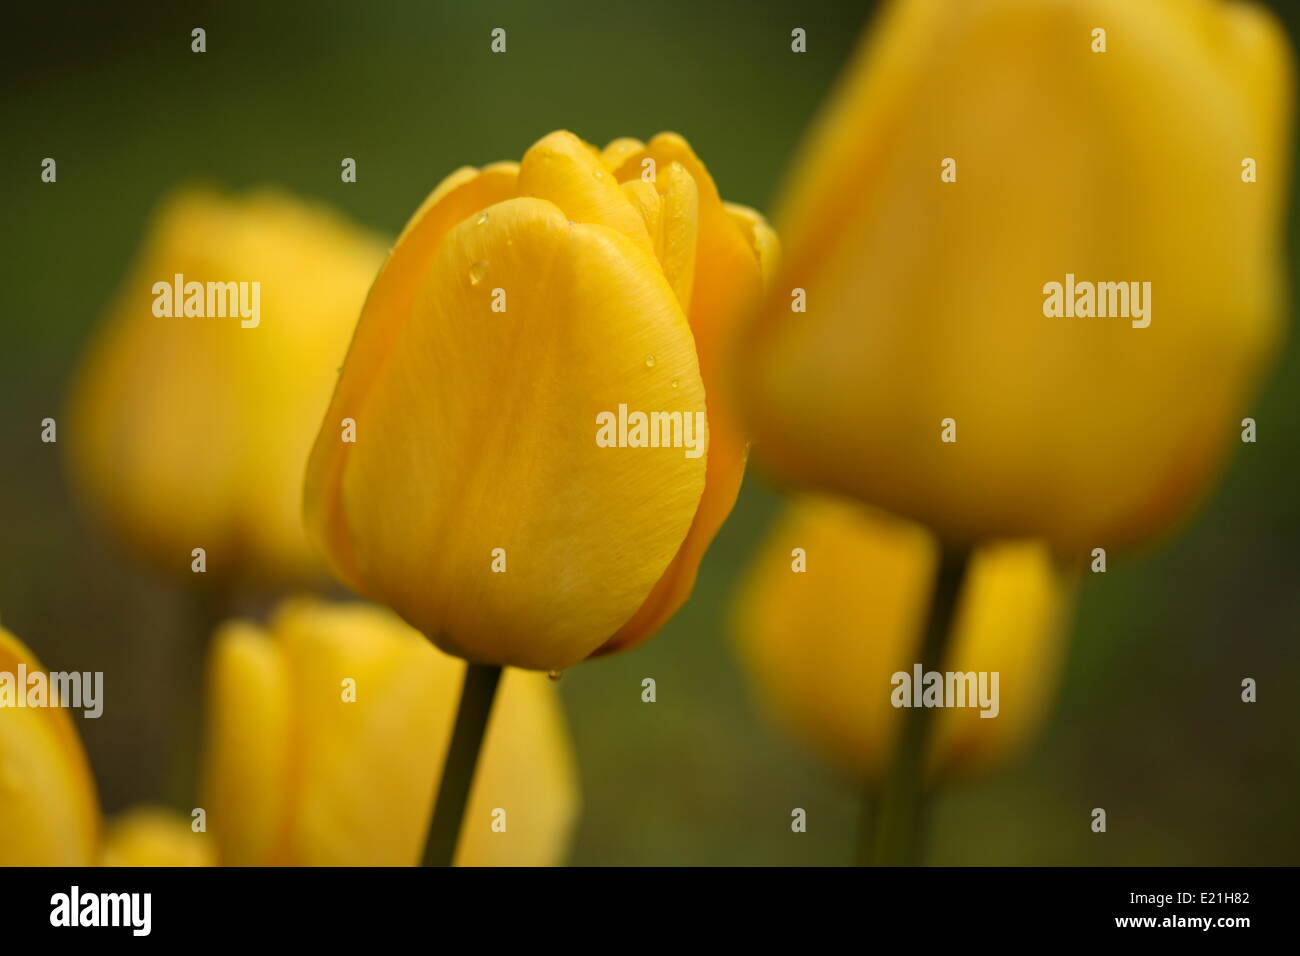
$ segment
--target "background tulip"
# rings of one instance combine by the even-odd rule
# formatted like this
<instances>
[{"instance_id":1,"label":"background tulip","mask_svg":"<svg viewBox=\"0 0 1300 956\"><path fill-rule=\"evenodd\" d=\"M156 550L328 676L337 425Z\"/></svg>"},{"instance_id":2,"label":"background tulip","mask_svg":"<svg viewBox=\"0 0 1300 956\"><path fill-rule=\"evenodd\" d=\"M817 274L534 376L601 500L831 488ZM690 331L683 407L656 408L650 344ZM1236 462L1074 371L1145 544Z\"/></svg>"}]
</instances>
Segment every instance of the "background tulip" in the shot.
<instances>
[{"instance_id":1,"label":"background tulip","mask_svg":"<svg viewBox=\"0 0 1300 956\"><path fill-rule=\"evenodd\" d=\"M374 607L301 601L284 604L267 632L244 621L226 624L214 643L210 673L204 803L223 865L409 865L418 861L443 753L447 749L464 663L443 654L391 614ZM563 862L578 803L573 757L554 686L542 674L507 673L488 732L456 862L465 865L551 865ZM497 809L505 810L505 832L495 832L492 826Z\"/></svg>"},{"instance_id":2,"label":"background tulip","mask_svg":"<svg viewBox=\"0 0 1300 956\"><path fill-rule=\"evenodd\" d=\"M215 846L206 832L193 830L191 818L162 807L144 806L131 809L111 821L106 834L100 863L104 867L190 867L215 865Z\"/></svg>"},{"instance_id":3,"label":"background tulip","mask_svg":"<svg viewBox=\"0 0 1300 956\"><path fill-rule=\"evenodd\" d=\"M301 480L308 452L367 288L383 256L383 245L330 212L266 189L235 198L193 188L173 194L158 211L136 265L83 362L72 398L71 459L75 478L92 506L122 539L158 566L192 581L220 579L272 584L314 577L321 568L301 529ZM155 316L153 283L171 283L177 273L187 282L260 282L260 320L246 329L238 317ZM191 551L205 548L207 579L191 575Z\"/></svg>"},{"instance_id":4,"label":"background tulip","mask_svg":"<svg viewBox=\"0 0 1300 956\"><path fill-rule=\"evenodd\" d=\"M704 550L736 498L745 446L728 418L717 382L720 346L742 304L757 296L775 241L755 212L723 204L707 171L680 136L663 133L648 144L619 139L600 152L566 131L539 140L520 162L457 170L437 187L406 226L370 293L308 469L307 519L340 577L359 592L391 606L446 651L479 663L546 669L567 667L598 650L630 646L651 633L685 601ZM619 410L705 413L707 395L708 452L692 458L680 447L610 448L596 444L598 416ZM356 421L356 442L341 441L340 422Z\"/></svg>"},{"instance_id":5,"label":"background tulip","mask_svg":"<svg viewBox=\"0 0 1300 956\"><path fill-rule=\"evenodd\" d=\"M802 497L791 504L762 546L735 604L736 647L764 707L846 776L859 783L877 784L890 764L903 712L891 705L892 675L919 662L921 633L935 573L936 541L923 527L835 499ZM1000 673L997 717L981 718L979 708L946 708L938 713L928 757L930 776L976 773L1018 752L1037 730L1052 699L1061 663L1072 587L1055 570L1046 547L1032 542L998 542L977 550L966 579L943 671ZM792 552L798 547L806 557L806 571L792 571Z\"/></svg>"},{"instance_id":6,"label":"background tulip","mask_svg":"<svg viewBox=\"0 0 1300 956\"><path fill-rule=\"evenodd\" d=\"M95 784L79 735L65 706L16 707L0 692L0 866L200 866L212 863L212 847L205 833L191 831L189 819L163 808L140 806L115 818L105 834ZM46 670L29 650L9 632L0 627L0 680L15 681L20 664L28 675ZM12 692L26 694L28 688L14 686Z\"/></svg>"},{"instance_id":7,"label":"background tulip","mask_svg":"<svg viewBox=\"0 0 1300 956\"><path fill-rule=\"evenodd\" d=\"M785 193L779 224L788 252L784 270L742 350L743 390L760 456L787 481L846 493L925 522L959 546L989 536L1042 536L1065 552L1135 543L1165 528L1201 496L1239 430L1239 420L1280 338L1283 300L1282 216L1288 176L1292 65L1288 44L1268 13L1247 4L1173 0L1035 3L1018 0L901 0L889 6L823 114ZM1151 282L1151 325L1134 329L1128 319L1046 317L1044 286L1070 273L1082 281ZM791 313L791 289L806 289L807 313ZM940 442L941 421L955 420L956 443ZM1258 181L1245 181L1245 160L1253 161ZM1096 52L1098 27L1105 30L1105 52ZM952 159L955 181L940 176Z\"/></svg>"},{"instance_id":8,"label":"background tulip","mask_svg":"<svg viewBox=\"0 0 1300 956\"><path fill-rule=\"evenodd\" d=\"M92 775L73 722L65 708L48 706L34 707L0 706L0 866L87 866L94 860L100 825L98 800ZM28 674L44 670L39 661L13 634L0 627L0 673L16 683L20 664ZM26 696L27 686L13 686L12 692Z\"/></svg>"}]
</instances>

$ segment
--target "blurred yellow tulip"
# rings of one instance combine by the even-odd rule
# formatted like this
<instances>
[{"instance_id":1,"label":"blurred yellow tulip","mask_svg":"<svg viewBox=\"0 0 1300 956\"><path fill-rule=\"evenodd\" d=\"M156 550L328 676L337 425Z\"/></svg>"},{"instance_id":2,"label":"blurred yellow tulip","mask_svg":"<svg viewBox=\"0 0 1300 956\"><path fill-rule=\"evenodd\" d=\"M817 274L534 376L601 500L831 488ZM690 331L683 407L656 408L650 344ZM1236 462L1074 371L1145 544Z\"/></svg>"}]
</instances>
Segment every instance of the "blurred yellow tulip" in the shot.
<instances>
[{"instance_id":1,"label":"blurred yellow tulip","mask_svg":"<svg viewBox=\"0 0 1300 956\"><path fill-rule=\"evenodd\" d=\"M14 706L10 695L29 691L15 683L21 667L28 677L45 670L30 651L9 632L0 627L0 866L193 866L209 865L212 861L211 847L205 834L190 832L189 821L170 811L157 808L137 808L117 818L101 841L102 820L96 789L83 746L65 706Z\"/></svg>"},{"instance_id":2,"label":"blurred yellow tulip","mask_svg":"<svg viewBox=\"0 0 1300 956\"><path fill-rule=\"evenodd\" d=\"M8 699L13 694L27 694L27 687L16 686L20 667L29 675L44 670L33 654L8 631L0 627L0 680L7 683L9 691L0 697L0 866L87 866L95 860L100 824L98 797L88 763L77 732L65 707L25 707L13 706L18 698Z\"/></svg>"},{"instance_id":3,"label":"blurred yellow tulip","mask_svg":"<svg viewBox=\"0 0 1300 956\"><path fill-rule=\"evenodd\" d=\"M1203 495L1240 429L1239 419L1283 331L1283 203L1290 178L1291 52L1277 23L1260 7L1214 0L966 0L898 0L884 11L803 151L777 220L786 249L781 276L739 348L741 386L757 454L779 476L799 485L839 492L924 522L957 547L989 537L1042 537L1063 553L1136 543L1165 529ZM1115 317L1124 304L1117 288L1108 318L1053 314L1051 283L1150 283L1142 318Z\"/></svg>"},{"instance_id":4,"label":"blurred yellow tulip","mask_svg":"<svg viewBox=\"0 0 1300 956\"><path fill-rule=\"evenodd\" d=\"M738 651L761 700L773 714L845 775L859 782L878 783L890 765L904 711L893 704L895 673L914 674L938 553L935 538L921 526L833 498L797 498L766 540L738 596L734 620ZM941 663L943 671L991 675L985 687L996 688L995 717L982 717L979 706L945 707L938 715L928 757L930 774L971 774L1003 761L1023 747L1040 726L1056 687L1073 587L1054 567L1047 547L1031 542L997 542L976 550L960 596L951 644Z\"/></svg>"},{"instance_id":5,"label":"blurred yellow tulip","mask_svg":"<svg viewBox=\"0 0 1300 956\"><path fill-rule=\"evenodd\" d=\"M661 133L647 145L624 138L599 151L568 132L555 132L532 145L521 162L460 169L437 186L407 225L371 291L308 468L307 521L341 578L358 591L393 608L445 650L477 663L563 669L598 651L627 647L651 635L687 599L703 552L734 502L744 466L744 443L725 410L718 366L734 318L761 293L763 272L775 258L775 237L756 212L723 203L707 170L678 135ZM635 418L670 413L662 431ZM344 440L343 420L355 422L355 441Z\"/></svg>"},{"instance_id":6,"label":"blurred yellow tulip","mask_svg":"<svg viewBox=\"0 0 1300 956\"><path fill-rule=\"evenodd\" d=\"M113 820L108 828L101 857L101 865L111 867L200 867L215 865L215 846L206 832L194 832L190 818L164 808L145 806L131 809Z\"/></svg>"},{"instance_id":7,"label":"blurred yellow tulip","mask_svg":"<svg viewBox=\"0 0 1300 956\"><path fill-rule=\"evenodd\" d=\"M171 196L157 213L142 252L75 379L70 437L72 471L90 505L123 540L162 569L190 577L196 548L203 548L208 577L275 584L312 578L325 570L301 530L301 486L306 460L364 297L385 252L382 244L329 211L268 190L234 198L190 188ZM250 306L256 301L256 324L234 313L244 291ZM212 297L209 284L246 283L221 295Z\"/></svg>"},{"instance_id":8,"label":"blurred yellow tulip","mask_svg":"<svg viewBox=\"0 0 1300 956\"><path fill-rule=\"evenodd\" d=\"M442 654L390 612L370 606L300 600L283 604L267 632L245 621L226 624L216 637L210 663L207 752L203 785L209 825L224 865L413 865L420 859L442 759L449 742L465 663ZM460 865L556 865L564 861L579 802L572 752L555 687L544 675L510 671L503 679L471 794L456 860Z\"/></svg>"}]
</instances>

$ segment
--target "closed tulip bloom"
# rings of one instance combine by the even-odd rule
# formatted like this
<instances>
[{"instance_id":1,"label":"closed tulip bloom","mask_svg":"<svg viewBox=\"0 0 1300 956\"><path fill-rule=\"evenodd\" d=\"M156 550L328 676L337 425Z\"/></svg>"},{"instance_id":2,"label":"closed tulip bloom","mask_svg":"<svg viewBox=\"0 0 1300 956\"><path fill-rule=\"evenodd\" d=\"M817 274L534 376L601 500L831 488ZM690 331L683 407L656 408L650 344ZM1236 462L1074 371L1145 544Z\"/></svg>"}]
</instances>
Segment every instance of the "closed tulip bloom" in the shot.
<instances>
[{"instance_id":1,"label":"closed tulip bloom","mask_svg":"<svg viewBox=\"0 0 1300 956\"><path fill-rule=\"evenodd\" d=\"M384 253L383 245L329 211L268 190L233 197L191 188L172 195L156 214L138 260L84 360L74 384L69 435L74 476L89 503L119 537L160 568L191 578L192 549L204 548L208 576L274 585L316 577L325 569L307 541L301 525L301 483L307 457L361 305Z\"/></svg>"},{"instance_id":2,"label":"closed tulip bloom","mask_svg":"<svg viewBox=\"0 0 1300 956\"><path fill-rule=\"evenodd\" d=\"M108 827L101 856L101 865L111 867L200 867L215 865L215 846L206 831L194 831L191 818L162 807L143 806L131 809L112 820Z\"/></svg>"},{"instance_id":3,"label":"closed tulip bloom","mask_svg":"<svg viewBox=\"0 0 1300 956\"><path fill-rule=\"evenodd\" d=\"M927 523L956 548L989 537L1042 537L1062 552L1135 544L1169 527L1203 495L1238 434L1258 378L1279 344L1284 310L1283 209L1289 170L1292 56L1279 26L1258 6L1209 0L967 0L899 0L888 7L820 120L786 191L778 222L786 249L781 277L743 340L738 361L757 455L784 481L842 493ZM804 290L806 312L792 311L792 289Z\"/></svg>"},{"instance_id":4,"label":"closed tulip bloom","mask_svg":"<svg viewBox=\"0 0 1300 956\"><path fill-rule=\"evenodd\" d=\"M445 650L476 663L562 669L598 651L628 647L652 634L687 598L704 551L734 502L743 470L745 445L724 407L719 365L734 320L761 292L763 270L774 260L775 239L756 212L723 203L708 171L679 136L661 133L648 144L619 139L600 152L566 131L538 140L521 161L457 170L437 187L408 223L370 293L308 468L306 518L340 578L364 595L389 605ZM343 419L356 421L355 442L340 440Z\"/></svg>"},{"instance_id":5,"label":"closed tulip bloom","mask_svg":"<svg viewBox=\"0 0 1300 956\"><path fill-rule=\"evenodd\" d=\"M241 621L228 624L217 635L209 668L208 733L204 786L208 823L224 865L413 865L419 861L442 760L449 742L465 663L441 653L391 613L371 606L298 601L284 604L268 630ZM473 786L456 861L461 865L555 865L563 862L579 803L573 757L555 686L544 675L512 671L504 677Z\"/></svg>"},{"instance_id":6,"label":"closed tulip bloom","mask_svg":"<svg viewBox=\"0 0 1300 956\"><path fill-rule=\"evenodd\" d=\"M848 778L860 783L877 784L890 764L904 710L894 705L914 677L937 558L936 540L924 527L831 498L797 498L766 540L737 598L735 621L736 646L762 706ZM1056 686L1073 586L1056 572L1046 546L1031 542L997 542L976 550L959 601L951 644L940 666L946 672L976 675L974 700L938 711L927 760L931 775L967 775L992 767L1019 752L1039 729ZM908 685L893 679L900 672L907 674ZM978 699L982 671L986 696Z\"/></svg>"},{"instance_id":7,"label":"closed tulip bloom","mask_svg":"<svg viewBox=\"0 0 1300 956\"><path fill-rule=\"evenodd\" d=\"M48 692L43 696L44 706L19 706L20 698L28 704L36 702L29 694L31 682L19 676L46 673L34 655L8 631L0 627L0 866L88 866L95 861L100 825L100 814L95 784L79 737L65 706L49 706Z\"/></svg>"}]
</instances>

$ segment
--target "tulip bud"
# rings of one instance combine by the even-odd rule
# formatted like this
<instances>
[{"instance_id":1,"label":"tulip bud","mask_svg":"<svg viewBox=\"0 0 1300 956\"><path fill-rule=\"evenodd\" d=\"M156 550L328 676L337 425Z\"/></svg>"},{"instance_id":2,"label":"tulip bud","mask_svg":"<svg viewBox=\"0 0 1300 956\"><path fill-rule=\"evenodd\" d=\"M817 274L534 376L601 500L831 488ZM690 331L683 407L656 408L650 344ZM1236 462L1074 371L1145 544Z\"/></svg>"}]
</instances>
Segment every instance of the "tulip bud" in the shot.
<instances>
[{"instance_id":1,"label":"tulip bud","mask_svg":"<svg viewBox=\"0 0 1300 956\"><path fill-rule=\"evenodd\" d=\"M246 622L230 622L218 633L210 660L207 750L203 785L207 822L224 865L411 865L419 862L441 767L457 709L464 663L441 653L394 616L376 607L301 601L283 604L268 632ZM577 812L578 797L572 753L555 687L544 675L510 671L503 678L471 794L457 856L460 865L553 865L562 862Z\"/></svg>"},{"instance_id":2,"label":"tulip bud","mask_svg":"<svg viewBox=\"0 0 1300 956\"><path fill-rule=\"evenodd\" d=\"M890 765L903 710L926 683L914 681L937 556L936 539L921 526L833 499L801 498L791 505L763 546L739 594L735 611L737 649L761 700L773 715L850 779L876 784ZM997 542L976 550L960 596L951 644L942 662L945 696L953 673L954 692L936 718L928 759L930 775L974 773L1010 758L1033 737L1056 690L1072 587L1055 572L1048 549L1034 542Z\"/></svg>"},{"instance_id":3,"label":"tulip bud","mask_svg":"<svg viewBox=\"0 0 1300 956\"><path fill-rule=\"evenodd\" d=\"M44 670L33 654L8 631L0 627L0 866L89 866L95 859L100 823L98 800L92 775L78 735L65 707L51 705L47 695L42 706L29 706L29 677Z\"/></svg>"},{"instance_id":4,"label":"tulip bud","mask_svg":"<svg viewBox=\"0 0 1300 956\"><path fill-rule=\"evenodd\" d=\"M215 847L206 832L194 832L190 819L166 808L145 806L131 809L110 822L102 850L101 865L109 867L198 867L215 865Z\"/></svg>"},{"instance_id":5,"label":"tulip bud","mask_svg":"<svg viewBox=\"0 0 1300 956\"><path fill-rule=\"evenodd\" d=\"M331 213L267 190L233 198L190 189L171 196L155 217L142 253L83 362L72 397L71 468L90 505L122 539L157 566L195 580L222 578L275 584L312 578L324 570L301 529L301 486L308 450L318 428L364 296L382 259L383 245ZM204 558L201 569L192 557L201 547Z\"/></svg>"},{"instance_id":6,"label":"tulip bud","mask_svg":"<svg viewBox=\"0 0 1300 956\"><path fill-rule=\"evenodd\" d=\"M781 276L740 347L743 396L759 457L785 481L844 493L925 523L957 547L988 537L1042 537L1064 554L1136 543L1167 528L1203 495L1236 436L1236 424L1280 338L1283 313L1282 213L1290 177L1291 53L1273 17L1255 6L1206 0L1083 0L1074 3L902 0L891 5L850 69L804 151L778 220L786 249ZM803 290L804 311L791 311L795 288Z\"/></svg>"},{"instance_id":7,"label":"tulip bud","mask_svg":"<svg viewBox=\"0 0 1300 956\"><path fill-rule=\"evenodd\" d=\"M479 663L558 670L599 651L627 647L651 635L687 598L704 551L734 502L744 465L744 442L727 414L717 367L734 318L761 290L763 266L773 258L774 238L757 213L723 204L706 169L680 137L663 133L648 144L618 139L601 153L565 131L536 142L520 162L457 171L436 188L406 226L370 293L307 472L306 519L339 576L358 592L389 605L446 651ZM331 424L345 416L357 421L357 441L342 443Z\"/></svg>"}]
</instances>

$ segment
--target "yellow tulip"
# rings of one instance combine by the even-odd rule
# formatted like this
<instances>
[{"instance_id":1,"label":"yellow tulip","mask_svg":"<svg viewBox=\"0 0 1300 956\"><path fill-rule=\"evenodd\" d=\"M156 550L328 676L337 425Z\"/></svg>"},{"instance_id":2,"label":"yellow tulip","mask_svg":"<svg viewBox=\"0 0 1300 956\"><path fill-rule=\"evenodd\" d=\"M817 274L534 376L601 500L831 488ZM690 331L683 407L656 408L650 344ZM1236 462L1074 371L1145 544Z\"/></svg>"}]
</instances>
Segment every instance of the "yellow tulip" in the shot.
<instances>
[{"instance_id":1,"label":"yellow tulip","mask_svg":"<svg viewBox=\"0 0 1300 956\"><path fill-rule=\"evenodd\" d=\"M781 276L739 350L743 395L758 456L786 481L850 495L930 525L955 547L993 537L1043 537L1062 553L1138 542L1165 529L1203 495L1238 433L1258 375L1276 350L1283 316L1282 217L1290 177L1291 52L1277 23L1260 7L1214 0L966 0L900 0L889 7L850 68L806 147L777 219L786 249ZM1093 283L1150 283L1142 317L1126 318L1120 290L1106 290L1109 317L1057 316L1050 283L1066 280ZM803 289L807 311L795 312L792 289Z\"/></svg>"},{"instance_id":2,"label":"yellow tulip","mask_svg":"<svg viewBox=\"0 0 1300 956\"><path fill-rule=\"evenodd\" d=\"M215 847L206 832L193 830L190 818L164 808L146 806L134 808L114 819L107 829L100 865L112 867L198 867L215 865Z\"/></svg>"},{"instance_id":3,"label":"yellow tulip","mask_svg":"<svg viewBox=\"0 0 1300 956\"><path fill-rule=\"evenodd\" d=\"M65 707L16 707L19 694L26 696L28 687L17 685L20 666L27 675L44 670L33 654L7 630L0 628L0 693L0 866L87 866L95 860L100 824L98 800L92 775L78 735Z\"/></svg>"},{"instance_id":4,"label":"yellow tulip","mask_svg":"<svg viewBox=\"0 0 1300 956\"><path fill-rule=\"evenodd\" d=\"M744 443L724 409L719 366L734 317L761 292L762 274L774 259L775 237L754 211L723 203L707 170L679 136L661 133L648 144L619 139L600 152L568 132L555 132L535 143L520 162L457 170L434 190L407 225L372 289L309 464L306 497L307 522L341 578L358 591L393 608L446 651L478 663L558 670L599 651L627 647L651 635L687 598L704 551L733 504L743 471ZM602 447L598 440L637 441L632 414L680 413L679 424L654 447ZM356 421L355 443L341 440L340 421ZM685 425L708 423L693 430L696 447L689 447ZM608 425L629 415L626 435Z\"/></svg>"},{"instance_id":5,"label":"yellow tulip","mask_svg":"<svg viewBox=\"0 0 1300 956\"><path fill-rule=\"evenodd\" d=\"M878 783L891 762L904 709L894 706L895 673L914 674L937 558L936 539L921 526L831 498L801 498L793 503L765 542L739 594L735 614L736 647L761 699L777 719L848 777L860 782ZM1019 751L1038 729L1052 698L1060 666L1072 586L1054 568L1047 547L1033 542L996 542L976 550L962 590L950 647L940 665L944 671L980 674L998 674L996 707L949 707L939 711L928 757L930 774L971 774L999 763Z\"/></svg>"},{"instance_id":6,"label":"yellow tulip","mask_svg":"<svg viewBox=\"0 0 1300 956\"><path fill-rule=\"evenodd\" d=\"M84 360L72 398L70 439L72 472L90 505L124 541L159 567L190 576L195 548L204 548L208 576L277 583L312 578L324 570L301 529L301 486L306 460L361 305L383 255L384 246L328 211L267 190L233 198L193 188L171 196L157 213L139 259ZM239 286L208 298L209 283L242 283L249 320L235 313ZM174 300L175 277L201 285L203 296ZM157 315L183 310L187 302L205 315Z\"/></svg>"},{"instance_id":7,"label":"yellow tulip","mask_svg":"<svg viewBox=\"0 0 1300 956\"><path fill-rule=\"evenodd\" d=\"M18 707L11 695L28 691L17 684L20 665L27 675L45 671L33 654L9 632L0 627L0 866L87 866L97 862L107 866L198 866L211 864L211 850L204 833L191 833L189 821L170 811L154 808L138 808L116 819L101 842L102 819L93 777L79 736L65 706Z\"/></svg>"},{"instance_id":8,"label":"yellow tulip","mask_svg":"<svg viewBox=\"0 0 1300 956\"><path fill-rule=\"evenodd\" d=\"M210 665L204 804L223 865L410 865L419 862L443 756L448 746L465 663L442 654L392 614L375 607L300 601L283 604L268 631L243 621L228 624L217 634ZM573 757L554 685L544 675L510 671L504 676L471 794L456 861L462 865L551 865L563 863L578 803Z\"/></svg>"}]
</instances>

